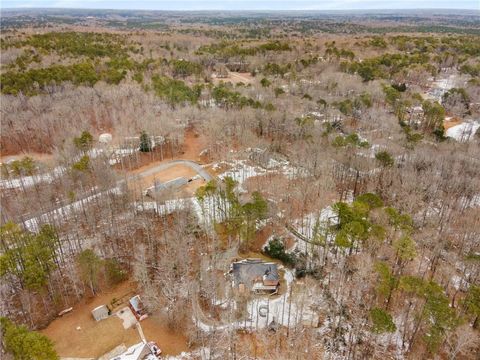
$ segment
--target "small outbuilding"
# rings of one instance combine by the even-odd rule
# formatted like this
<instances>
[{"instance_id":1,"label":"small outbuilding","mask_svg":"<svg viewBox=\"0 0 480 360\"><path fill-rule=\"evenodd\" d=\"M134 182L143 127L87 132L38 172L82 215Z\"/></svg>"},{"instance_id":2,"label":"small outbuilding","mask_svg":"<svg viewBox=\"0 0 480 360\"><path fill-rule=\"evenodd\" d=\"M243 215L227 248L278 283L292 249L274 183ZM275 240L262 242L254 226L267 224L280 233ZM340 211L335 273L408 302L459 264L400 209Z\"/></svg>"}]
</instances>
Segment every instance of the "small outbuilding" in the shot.
<instances>
[{"instance_id":1,"label":"small outbuilding","mask_svg":"<svg viewBox=\"0 0 480 360\"><path fill-rule=\"evenodd\" d=\"M136 295L129 300L129 306L131 310L137 319L138 321L142 321L144 319L148 317L148 315L143 303L142 303L141 299L139 295Z\"/></svg>"},{"instance_id":2,"label":"small outbuilding","mask_svg":"<svg viewBox=\"0 0 480 360\"><path fill-rule=\"evenodd\" d=\"M99 136L99 142L105 144L107 144L111 142L112 140L112 134L108 133L104 133Z\"/></svg>"},{"instance_id":3,"label":"small outbuilding","mask_svg":"<svg viewBox=\"0 0 480 360\"><path fill-rule=\"evenodd\" d=\"M100 305L91 311L92 315L96 321L99 321L108 318L110 311L106 305Z\"/></svg>"},{"instance_id":4,"label":"small outbuilding","mask_svg":"<svg viewBox=\"0 0 480 360\"><path fill-rule=\"evenodd\" d=\"M186 185L189 181L190 180L184 177L179 177L162 183L158 181L155 181L154 186L151 187L145 190L144 195L152 197L156 196L155 195L167 190L174 190Z\"/></svg>"}]
</instances>

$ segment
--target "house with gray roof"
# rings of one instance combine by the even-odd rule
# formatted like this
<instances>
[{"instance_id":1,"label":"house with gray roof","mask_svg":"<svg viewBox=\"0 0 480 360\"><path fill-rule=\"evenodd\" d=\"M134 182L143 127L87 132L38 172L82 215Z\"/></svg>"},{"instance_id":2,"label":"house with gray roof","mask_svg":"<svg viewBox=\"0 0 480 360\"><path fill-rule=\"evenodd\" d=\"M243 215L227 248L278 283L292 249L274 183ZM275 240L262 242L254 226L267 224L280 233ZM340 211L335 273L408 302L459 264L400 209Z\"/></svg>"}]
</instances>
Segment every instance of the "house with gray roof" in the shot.
<instances>
[{"instance_id":1,"label":"house with gray roof","mask_svg":"<svg viewBox=\"0 0 480 360\"><path fill-rule=\"evenodd\" d=\"M247 291L251 291L255 293L275 293L278 291L279 283L279 276L277 266L277 264L272 262L266 262L260 259L254 258L250 258L232 263L229 274L232 276L232 286L241 293L245 293Z\"/></svg>"}]
</instances>

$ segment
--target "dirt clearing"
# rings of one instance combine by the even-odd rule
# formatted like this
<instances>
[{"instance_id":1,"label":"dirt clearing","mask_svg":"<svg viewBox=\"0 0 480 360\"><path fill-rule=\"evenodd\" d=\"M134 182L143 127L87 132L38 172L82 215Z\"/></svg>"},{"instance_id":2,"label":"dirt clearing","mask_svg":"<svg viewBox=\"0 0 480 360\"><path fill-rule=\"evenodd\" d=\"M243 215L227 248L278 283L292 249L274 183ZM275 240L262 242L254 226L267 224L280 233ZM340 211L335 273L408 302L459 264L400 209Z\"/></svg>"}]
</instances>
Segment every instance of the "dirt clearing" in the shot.
<instances>
[{"instance_id":1,"label":"dirt clearing","mask_svg":"<svg viewBox=\"0 0 480 360\"><path fill-rule=\"evenodd\" d=\"M446 118L443 124L444 126L445 131L453 127L462 123L462 122L460 119L456 118Z\"/></svg>"},{"instance_id":2,"label":"dirt clearing","mask_svg":"<svg viewBox=\"0 0 480 360\"><path fill-rule=\"evenodd\" d=\"M234 84L236 84L242 82L246 84L251 84L253 81L253 76L248 72L229 72L228 76L227 77L219 78L213 78L213 81L215 85L216 85L222 82L230 82Z\"/></svg>"},{"instance_id":3,"label":"dirt clearing","mask_svg":"<svg viewBox=\"0 0 480 360\"><path fill-rule=\"evenodd\" d=\"M248 83L246 84L252 83L253 79L252 75L250 73L246 72L246 73L235 72L231 72L230 71L229 76L233 81L235 83L241 82Z\"/></svg>"},{"instance_id":4,"label":"dirt clearing","mask_svg":"<svg viewBox=\"0 0 480 360\"><path fill-rule=\"evenodd\" d=\"M167 163L173 160L178 160L182 159L194 161L200 163L204 162L200 154L206 147L206 141L204 137L198 134L193 130L188 130L185 132L184 145L183 150L181 155L176 156L172 158L166 158L161 161L154 161L148 164L135 169L129 172L131 174L137 174L163 163Z\"/></svg>"},{"instance_id":5,"label":"dirt clearing","mask_svg":"<svg viewBox=\"0 0 480 360\"><path fill-rule=\"evenodd\" d=\"M195 171L189 167L184 165L175 165L167 169L162 170L152 175L147 176L143 177L139 180L140 185L144 188L150 187L154 185L155 181L161 182L165 182L181 177L185 178L190 179L196 175Z\"/></svg>"},{"instance_id":6,"label":"dirt clearing","mask_svg":"<svg viewBox=\"0 0 480 360\"><path fill-rule=\"evenodd\" d=\"M134 185L137 190L143 191L155 185L155 182L164 183L177 178L185 178L190 180L197 175L196 171L187 166L179 164L160 171L151 175L143 177L135 181ZM198 178L187 183L187 184L175 189L165 191L165 193L175 197L181 197L184 195L193 195L199 187L205 184L205 180L202 178Z\"/></svg>"},{"instance_id":7,"label":"dirt clearing","mask_svg":"<svg viewBox=\"0 0 480 360\"><path fill-rule=\"evenodd\" d=\"M135 327L124 329L121 319L115 315L98 322L94 320L91 314L92 309L103 304L109 304L113 298L121 298L126 294L133 293L137 290L134 282L124 282L111 290L100 294L92 299L88 299L76 305L72 312L54 320L50 325L41 332L54 342L56 350L61 357L91 357L96 358L110 351L117 346L123 343L128 347L141 341L139 334ZM162 323L154 315L140 322L148 341L156 341L166 355L177 355L184 351L188 351L187 340L184 335L170 329Z\"/></svg>"}]
</instances>

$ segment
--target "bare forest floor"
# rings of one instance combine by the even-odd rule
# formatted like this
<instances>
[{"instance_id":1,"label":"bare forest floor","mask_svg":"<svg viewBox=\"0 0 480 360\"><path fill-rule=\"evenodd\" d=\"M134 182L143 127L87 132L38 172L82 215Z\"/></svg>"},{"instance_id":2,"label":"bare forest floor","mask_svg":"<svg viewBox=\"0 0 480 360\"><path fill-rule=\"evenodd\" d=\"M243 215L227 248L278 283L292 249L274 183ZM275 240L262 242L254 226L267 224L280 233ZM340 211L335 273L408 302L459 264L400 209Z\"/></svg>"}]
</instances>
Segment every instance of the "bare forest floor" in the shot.
<instances>
[{"instance_id":1,"label":"bare forest floor","mask_svg":"<svg viewBox=\"0 0 480 360\"><path fill-rule=\"evenodd\" d=\"M74 307L72 312L56 319L46 328L41 332L53 341L57 352L62 357L92 357L96 358L108 352L123 342L127 347L142 341L135 326L124 330L120 317L113 316L98 322L94 320L91 314L91 310L100 305L110 303L113 298L120 298L127 294L136 292L136 283L126 281L107 291L103 292L93 298L86 298ZM140 323L148 341L156 341L166 355L176 355L188 350L186 336L169 328L154 314Z\"/></svg>"},{"instance_id":2,"label":"bare forest floor","mask_svg":"<svg viewBox=\"0 0 480 360\"><path fill-rule=\"evenodd\" d=\"M253 76L248 72L229 72L228 76L224 78L215 78L213 79L213 83L217 85L218 84L222 82L230 82L234 84L236 84L242 82L246 84L249 84L253 82Z\"/></svg>"},{"instance_id":3,"label":"bare forest floor","mask_svg":"<svg viewBox=\"0 0 480 360\"><path fill-rule=\"evenodd\" d=\"M205 161L200 154L206 147L206 139L202 136L199 135L193 130L190 129L185 131L184 143L182 153L173 157L166 158L163 160L150 162L129 172L135 174L143 172L158 165L159 164L168 162L172 160L186 159L202 163Z\"/></svg>"}]
</instances>

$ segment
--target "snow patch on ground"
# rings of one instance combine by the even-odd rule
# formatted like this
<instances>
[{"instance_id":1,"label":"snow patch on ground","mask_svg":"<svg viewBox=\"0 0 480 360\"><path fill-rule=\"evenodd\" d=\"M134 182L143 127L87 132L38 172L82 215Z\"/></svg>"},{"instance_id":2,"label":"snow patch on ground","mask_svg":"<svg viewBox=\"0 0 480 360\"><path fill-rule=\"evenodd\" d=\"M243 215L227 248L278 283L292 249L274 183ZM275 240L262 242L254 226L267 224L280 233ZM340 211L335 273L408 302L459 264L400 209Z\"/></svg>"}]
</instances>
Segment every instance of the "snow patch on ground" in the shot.
<instances>
[{"instance_id":1,"label":"snow patch on ground","mask_svg":"<svg viewBox=\"0 0 480 360\"><path fill-rule=\"evenodd\" d=\"M66 170L65 167L59 166L47 173L41 174L37 174L30 176L26 176L14 178L2 179L0 181L0 188L6 189L10 189L19 188L25 187L25 188L33 186L36 184L44 182L49 183L53 182L55 178L62 176Z\"/></svg>"},{"instance_id":2,"label":"snow patch on ground","mask_svg":"<svg viewBox=\"0 0 480 360\"><path fill-rule=\"evenodd\" d=\"M439 78L432 83L431 89L427 92L425 97L436 101L441 102L443 96L446 92L454 87L457 81L457 75L453 74L449 75L445 75Z\"/></svg>"},{"instance_id":3,"label":"snow patch on ground","mask_svg":"<svg viewBox=\"0 0 480 360\"><path fill-rule=\"evenodd\" d=\"M197 359L206 360L211 360L216 359L219 357L217 356L212 357L211 354L210 349L205 347L203 347L198 349L191 352L182 352L181 354L173 356L171 355L162 356L162 359L169 360L199 360Z\"/></svg>"},{"instance_id":4,"label":"snow patch on ground","mask_svg":"<svg viewBox=\"0 0 480 360\"><path fill-rule=\"evenodd\" d=\"M12 189L26 187L24 188L31 187L37 184L44 183L50 183L64 175L67 170L64 166L58 166L49 171L44 173L31 175L32 176L26 176L7 178L2 178L0 181L0 188L7 189ZM134 153L139 150L135 148L118 148L107 151L100 148L95 148L88 151L87 155L93 159L98 157L105 153L108 154L108 161L111 166L121 162L122 158Z\"/></svg>"},{"instance_id":5,"label":"snow patch on ground","mask_svg":"<svg viewBox=\"0 0 480 360\"><path fill-rule=\"evenodd\" d=\"M480 121L479 120L475 121L465 122L464 123L454 126L446 130L446 136L450 137L456 140L461 142L465 142L473 140L477 131L480 127Z\"/></svg>"},{"instance_id":6,"label":"snow patch on ground","mask_svg":"<svg viewBox=\"0 0 480 360\"><path fill-rule=\"evenodd\" d=\"M465 279L457 275L453 275L451 279L452 286L457 290L460 290L465 291L468 289L469 285L468 281Z\"/></svg>"},{"instance_id":7,"label":"snow patch on ground","mask_svg":"<svg viewBox=\"0 0 480 360\"><path fill-rule=\"evenodd\" d=\"M258 166L252 166L247 164L246 160L234 160L223 163L231 168L218 176L221 180L227 177L230 177L237 182L240 186L249 178L261 175L265 175L268 171Z\"/></svg>"},{"instance_id":8,"label":"snow patch on ground","mask_svg":"<svg viewBox=\"0 0 480 360\"><path fill-rule=\"evenodd\" d=\"M204 322L197 318L192 319L201 330L208 332L230 328L241 329L260 329L265 328L273 321L281 325L292 327L300 323L308 324L319 320L316 313L309 308L313 303L315 296L305 296L302 300L303 304L299 304L299 299L290 301L291 285L294 280L294 275L291 270L280 267L284 269L284 277L287 287L282 295L277 297L261 296L254 298L247 303L246 308L248 314L244 320L226 324L219 324L211 325Z\"/></svg>"},{"instance_id":9,"label":"snow patch on ground","mask_svg":"<svg viewBox=\"0 0 480 360\"><path fill-rule=\"evenodd\" d=\"M336 224L338 222L337 215L331 206L328 206L320 211L308 214L304 217L300 219L295 220L292 225L299 233L310 240L314 238L323 227Z\"/></svg>"},{"instance_id":10,"label":"snow patch on ground","mask_svg":"<svg viewBox=\"0 0 480 360\"><path fill-rule=\"evenodd\" d=\"M50 223L59 218L65 218L71 215L72 212L78 211L82 209L85 205L87 203L99 197L106 195L113 194L117 195L121 193L120 187L116 187L102 192L95 193L95 194L56 209L30 219L25 221L24 225L27 230L34 232L38 231L41 224ZM93 191L96 189L92 189Z\"/></svg>"},{"instance_id":11,"label":"snow patch on ground","mask_svg":"<svg viewBox=\"0 0 480 360\"><path fill-rule=\"evenodd\" d=\"M268 174L282 174L290 179L307 176L308 174L306 170L290 165L288 161L280 161L271 158L265 168L257 165L250 165L247 160L238 160L226 161L213 165L213 169L217 169L222 165L226 165L229 169L217 176L221 179L228 177L230 177L238 183L240 190L243 190L242 185L247 179L258 176L262 176Z\"/></svg>"}]
</instances>

